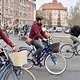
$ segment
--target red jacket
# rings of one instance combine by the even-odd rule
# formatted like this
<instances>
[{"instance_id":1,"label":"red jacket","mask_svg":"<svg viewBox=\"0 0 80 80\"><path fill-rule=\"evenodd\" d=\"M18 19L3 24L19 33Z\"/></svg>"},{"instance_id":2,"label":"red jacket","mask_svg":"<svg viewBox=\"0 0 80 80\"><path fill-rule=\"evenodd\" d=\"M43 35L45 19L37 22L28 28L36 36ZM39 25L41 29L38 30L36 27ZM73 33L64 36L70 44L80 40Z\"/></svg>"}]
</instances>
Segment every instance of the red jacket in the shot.
<instances>
[{"instance_id":1,"label":"red jacket","mask_svg":"<svg viewBox=\"0 0 80 80\"><path fill-rule=\"evenodd\" d=\"M13 43L9 40L1 28L0 26L0 35L3 40L10 46L13 48L14 47Z\"/></svg>"},{"instance_id":2,"label":"red jacket","mask_svg":"<svg viewBox=\"0 0 80 80\"><path fill-rule=\"evenodd\" d=\"M32 26L31 28L29 37L32 39L38 40L40 37L40 39L47 38L47 37L44 32L43 32L41 27L38 25L36 21L35 21Z\"/></svg>"}]
</instances>

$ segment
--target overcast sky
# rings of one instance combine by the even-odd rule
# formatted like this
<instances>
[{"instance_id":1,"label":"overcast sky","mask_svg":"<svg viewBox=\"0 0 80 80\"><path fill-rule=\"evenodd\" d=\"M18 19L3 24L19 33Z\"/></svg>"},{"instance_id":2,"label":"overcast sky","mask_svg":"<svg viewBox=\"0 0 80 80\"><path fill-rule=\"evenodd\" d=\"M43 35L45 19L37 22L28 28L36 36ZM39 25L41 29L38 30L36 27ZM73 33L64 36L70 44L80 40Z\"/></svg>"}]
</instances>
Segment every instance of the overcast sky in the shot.
<instances>
[{"instance_id":1,"label":"overcast sky","mask_svg":"<svg viewBox=\"0 0 80 80\"><path fill-rule=\"evenodd\" d=\"M65 7L68 7L68 9L72 6L76 5L74 4L79 0L57 0L57 1L62 3ZM40 6L45 3L52 2L54 0L36 0L35 4L36 2L36 9L39 9Z\"/></svg>"}]
</instances>

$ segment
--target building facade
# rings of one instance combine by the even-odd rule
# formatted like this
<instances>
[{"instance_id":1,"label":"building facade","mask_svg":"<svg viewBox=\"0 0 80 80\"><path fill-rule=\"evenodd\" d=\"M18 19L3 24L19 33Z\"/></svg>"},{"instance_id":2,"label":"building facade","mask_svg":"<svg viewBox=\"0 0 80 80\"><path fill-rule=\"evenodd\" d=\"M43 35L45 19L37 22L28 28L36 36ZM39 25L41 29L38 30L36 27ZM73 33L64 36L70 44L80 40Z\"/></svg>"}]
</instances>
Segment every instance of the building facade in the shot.
<instances>
[{"instance_id":1,"label":"building facade","mask_svg":"<svg viewBox=\"0 0 80 80\"><path fill-rule=\"evenodd\" d=\"M58 0L53 0L53 2L52 3L48 3L41 6L40 9L42 12L43 10L44 16L46 19L50 18L51 15L52 25L53 26L58 26L56 27L64 26L68 26L68 13L67 8L62 5L62 3L58 2L56 1ZM47 25L48 25L47 21L46 24Z\"/></svg>"},{"instance_id":2,"label":"building facade","mask_svg":"<svg viewBox=\"0 0 80 80\"><path fill-rule=\"evenodd\" d=\"M4 24L11 25L13 25L13 22L15 25L15 21L18 20L19 20L19 26L21 27L27 22L30 26L32 22L33 22L36 9L36 4L33 2L29 0L0 0L1 1L0 4L1 8L0 6L1 13L0 11L1 15L0 14L1 18L1 22Z\"/></svg>"}]
</instances>

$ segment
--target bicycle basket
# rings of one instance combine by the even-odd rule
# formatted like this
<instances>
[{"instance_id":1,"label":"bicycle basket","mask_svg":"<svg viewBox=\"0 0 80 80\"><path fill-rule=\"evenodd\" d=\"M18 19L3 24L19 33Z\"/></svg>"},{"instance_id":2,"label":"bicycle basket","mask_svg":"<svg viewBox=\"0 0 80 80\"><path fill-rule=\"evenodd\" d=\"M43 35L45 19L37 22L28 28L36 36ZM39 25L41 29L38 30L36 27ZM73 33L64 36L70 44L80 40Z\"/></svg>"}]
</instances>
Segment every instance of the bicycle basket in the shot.
<instances>
[{"instance_id":1,"label":"bicycle basket","mask_svg":"<svg viewBox=\"0 0 80 80\"><path fill-rule=\"evenodd\" d=\"M58 41L57 43L53 43L51 46L51 49L53 53L58 53L59 52L59 48L60 44Z\"/></svg>"},{"instance_id":2,"label":"bicycle basket","mask_svg":"<svg viewBox=\"0 0 80 80\"><path fill-rule=\"evenodd\" d=\"M27 64L27 51L25 50L26 51L16 52L15 52L11 54L9 54L9 58L10 57L12 61L14 66L24 66L22 65Z\"/></svg>"}]
</instances>

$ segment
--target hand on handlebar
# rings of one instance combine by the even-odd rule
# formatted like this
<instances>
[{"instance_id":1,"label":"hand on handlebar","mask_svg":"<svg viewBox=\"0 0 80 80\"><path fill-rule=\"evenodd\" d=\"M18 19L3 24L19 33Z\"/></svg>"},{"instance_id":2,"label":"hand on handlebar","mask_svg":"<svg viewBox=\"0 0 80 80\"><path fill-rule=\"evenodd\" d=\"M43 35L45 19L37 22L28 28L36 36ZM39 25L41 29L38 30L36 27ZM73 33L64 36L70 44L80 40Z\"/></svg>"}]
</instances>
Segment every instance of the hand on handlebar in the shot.
<instances>
[{"instance_id":1,"label":"hand on handlebar","mask_svg":"<svg viewBox=\"0 0 80 80\"><path fill-rule=\"evenodd\" d=\"M43 38L43 41L47 41L47 39Z\"/></svg>"},{"instance_id":2,"label":"hand on handlebar","mask_svg":"<svg viewBox=\"0 0 80 80\"><path fill-rule=\"evenodd\" d=\"M44 37L42 41L47 43L49 41L46 39Z\"/></svg>"},{"instance_id":3,"label":"hand on handlebar","mask_svg":"<svg viewBox=\"0 0 80 80\"><path fill-rule=\"evenodd\" d=\"M13 52L17 52L18 51L14 48L16 47L12 48Z\"/></svg>"}]
</instances>

